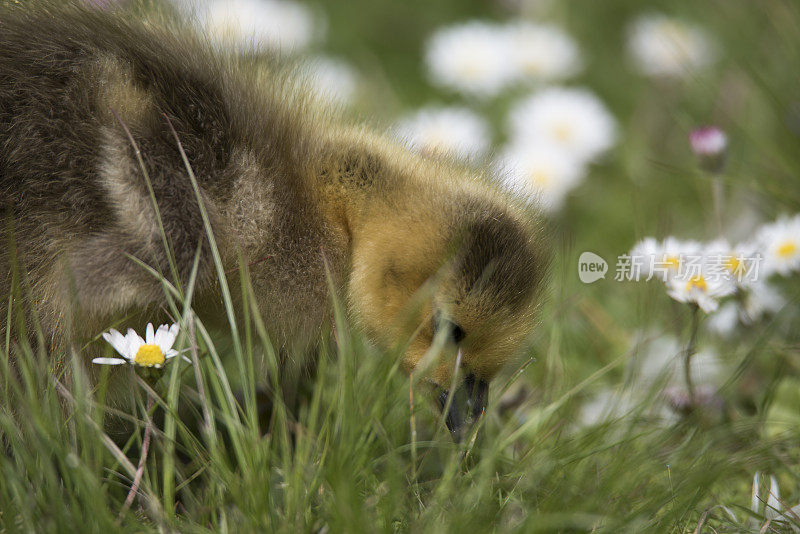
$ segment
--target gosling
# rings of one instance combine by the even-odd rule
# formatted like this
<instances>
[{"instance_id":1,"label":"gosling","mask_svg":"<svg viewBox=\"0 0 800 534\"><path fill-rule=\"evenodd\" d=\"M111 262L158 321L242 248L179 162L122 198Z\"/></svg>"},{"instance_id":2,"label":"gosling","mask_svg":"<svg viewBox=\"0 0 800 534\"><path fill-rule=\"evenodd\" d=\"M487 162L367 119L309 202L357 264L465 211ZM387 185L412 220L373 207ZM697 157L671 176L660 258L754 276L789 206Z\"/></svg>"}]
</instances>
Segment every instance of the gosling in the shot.
<instances>
[{"instance_id":1,"label":"gosling","mask_svg":"<svg viewBox=\"0 0 800 534\"><path fill-rule=\"evenodd\" d=\"M266 77L245 60L226 59L195 38L76 6L35 8L0 7L0 189L6 246L0 252L3 295L11 292L15 272L28 281L25 305L43 333L56 368L63 367L71 346L90 338L130 312L152 312L165 306L164 288L152 271L187 284L196 268L194 293L202 320L219 313L219 281L205 224L209 224L225 273L239 272L245 264L256 301L272 341L287 355L310 353L331 321L331 289L344 299L351 322L381 348L403 346L401 368L425 377L444 405L455 375L462 384L445 417L455 435L486 408L489 381L518 352L534 326L548 261L547 239L539 216L523 203L499 191L480 173L448 160L417 155L389 137L346 122L301 96L296 83L276 70ZM428 362L431 345L441 348L439 360ZM194 190L181 149L197 179ZM0 317L7 317L7 299L3 296Z\"/></svg>"}]
</instances>

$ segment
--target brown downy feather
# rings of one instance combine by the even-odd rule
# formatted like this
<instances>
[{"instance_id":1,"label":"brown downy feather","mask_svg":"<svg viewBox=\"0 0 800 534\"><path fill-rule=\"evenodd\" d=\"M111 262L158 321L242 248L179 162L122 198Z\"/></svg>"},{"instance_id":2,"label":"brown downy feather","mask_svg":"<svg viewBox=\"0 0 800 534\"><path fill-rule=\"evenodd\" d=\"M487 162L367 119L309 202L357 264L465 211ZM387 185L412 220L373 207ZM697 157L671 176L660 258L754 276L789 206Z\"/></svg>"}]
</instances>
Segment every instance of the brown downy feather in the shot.
<instances>
[{"instance_id":1,"label":"brown downy feather","mask_svg":"<svg viewBox=\"0 0 800 534\"><path fill-rule=\"evenodd\" d=\"M199 249L200 259L196 290L198 309L204 319L221 310L215 272L198 203L169 124L174 127L196 175L227 272L237 272L241 263L250 264L249 274L261 314L274 343L288 352L305 350L316 343L331 314L327 269L355 324L382 346L393 346L415 336L403 356L404 370L417 370L439 324L453 327L466 370L488 381L515 352L532 329L549 252L541 222L524 205L492 188L479 174L451 162L418 156L384 136L346 123L299 96L291 80L280 74L263 75L245 60L226 60L193 38L75 6L44 9L4 8L0 20L0 195L8 240L15 245L18 264L31 289L25 300L53 347L56 366L65 360L64 342L93 338L115 319L137 310L143 316L164 307L163 285L131 258L136 258L171 279L172 272L148 186L125 127L138 145L180 280L186 284ZM454 352L425 371L433 382L446 386L452 373ZM10 250L0 252L4 293L10 291L12 260Z\"/></svg>"}]
</instances>

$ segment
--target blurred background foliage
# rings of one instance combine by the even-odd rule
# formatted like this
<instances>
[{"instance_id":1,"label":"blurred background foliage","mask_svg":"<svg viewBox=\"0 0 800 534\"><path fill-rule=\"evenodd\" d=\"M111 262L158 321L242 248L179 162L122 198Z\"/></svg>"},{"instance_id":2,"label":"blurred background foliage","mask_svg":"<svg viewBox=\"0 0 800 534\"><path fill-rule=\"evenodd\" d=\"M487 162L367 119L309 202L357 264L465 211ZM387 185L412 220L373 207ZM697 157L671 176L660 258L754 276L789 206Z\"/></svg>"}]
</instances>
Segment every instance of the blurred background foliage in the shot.
<instances>
[{"instance_id":1,"label":"blurred background foliage","mask_svg":"<svg viewBox=\"0 0 800 534\"><path fill-rule=\"evenodd\" d=\"M764 509L773 475L780 490L780 509L790 509L800 501L800 338L797 275L777 281L785 303L780 312L723 337L712 334L700 323L699 346L720 360L711 405L687 414L662 398L666 379L644 381L637 368L653 358L662 363L678 359L689 336L691 308L671 300L657 283L614 282L614 261L645 236L709 240L717 236L712 177L701 170L687 138L702 125L713 124L728 133L727 163L721 178L726 202L721 215L725 236L734 242L750 237L761 224L800 210L800 2L790 0L641 1L637 0L358 0L305 3L324 20L325 36L309 45L306 56L322 53L345 60L358 71L359 85L348 114L389 128L402 116L428 105L462 105L489 121L494 148L507 141L506 120L512 105L532 89L517 86L492 99L478 99L433 85L424 64L426 42L442 27L474 20L503 23L520 19L558 25L577 41L584 67L564 85L590 88L608 107L618 125L616 146L588 168L585 180L571 192L562 210L550 214L557 251L552 285L529 357L533 358L507 390L493 385L493 402L480 439L465 460L436 428L436 415L417 400L418 446L410 437L407 383L385 368L357 337L319 377L314 398L322 413L301 416L294 449L280 444L278 431L266 441L245 432L239 437L252 456L250 465L220 450L199 448L207 464L193 476L187 466L177 515L143 511L125 516L124 525L196 531L242 528L246 530L299 528L305 531L453 531L464 530L684 532L711 526L717 531L790 531L792 520ZM702 27L715 42L717 61L684 77L647 77L638 72L627 49L628 27L638 16L656 11ZM3 464L8 483L4 504L18 506L24 495L33 496L29 511L70 490L73 509L49 523L53 531L89 515L111 524L125 494L105 471L103 461L85 458L85 451L76 454L102 482L69 480L66 490L42 481L51 494L24 487L30 463ZM82 448L78 437L43 442L32 439L37 429L22 429L3 419L9 442L23 445L25 436L65 457ZM578 255L588 249L610 262L608 277L589 286L577 277ZM123 6L138 15L159 11L182 17L180 8L150 0ZM0 516L7 528L38 524L34 512L23 521L6 507ZM651 341L671 338L679 348L657 352ZM98 497L106 512L93 511L85 497ZM150 487L156 496L163 489L156 473ZM41 419L49 425L58 417L49 411Z\"/></svg>"}]
</instances>

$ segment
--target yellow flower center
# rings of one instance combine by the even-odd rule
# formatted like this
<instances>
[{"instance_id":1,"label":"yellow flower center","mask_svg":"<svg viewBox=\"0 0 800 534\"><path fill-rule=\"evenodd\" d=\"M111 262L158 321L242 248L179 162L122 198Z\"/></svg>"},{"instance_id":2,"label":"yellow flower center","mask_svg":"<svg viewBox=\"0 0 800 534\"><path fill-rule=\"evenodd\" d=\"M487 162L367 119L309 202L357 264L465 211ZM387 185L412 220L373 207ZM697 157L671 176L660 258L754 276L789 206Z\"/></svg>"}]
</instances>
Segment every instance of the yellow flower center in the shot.
<instances>
[{"instance_id":1,"label":"yellow flower center","mask_svg":"<svg viewBox=\"0 0 800 534\"><path fill-rule=\"evenodd\" d=\"M525 73L534 75L539 74L543 69L542 58L538 57L529 57L524 60L522 67Z\"/></svg>"},{"instance_id":2,"label":"yellow flower center","mask_svg":"<svg viewBox=\"0 0 800 534\"><path fill-rule=\"evenodd\" d=\"M697 289L703 292L706 292L708 287L706 281L703 276L698 275L689 279L686 285L686 291L692 291L693 289Z\"/></svg>"},{"instance_id":3,"label":"yellow flower center","mask_svg":"<svg viewBox=\"0 0 800 534\"><path fill-rule=\"evenodd\" d=\"M795 254L798 248L796 242L790 241L786 241L777 248L777 254L782 258L787 258Z\"/></svg>"},{"instance_id":4,"label":"yellow flower center","mask_svg":"<svg viewBox=\"0 0 800 534\"><path fill-rule=\"evenodd\" d=\"M165 361L165 356L161 349L158 345L150 344L143 344L138 350L134 358L134 363L141 366L151 367L163 365Z\"/></svg>"},{"instance_id":5,"label":"yellow flower center","mask_svg":"<svg viewBox=\"0 0 800 534\"><path fill-rule=\"evenodd\" d=\"M459 70L460 74L465 78L470 80L474 80L478 79L484 74L484 69L478 62L472 61L470 62L466 62L461 64Z\"/></svg>"},{"instance_id":6,"label":"yellow flower center","mask_svg":"<svg viewBox=\"0 0 800 534\"><path fill-rule=\"evenodd\" d=\"M563 142L567 141L571 138L573 134L573 130L570 124L562 122L563 123L558 123L553 126L552 132L556 140Z\"/></svg>"},{"instance_id":7,"label":"yellow flower center","mask_svg":"<svg viewBox=\"0 0 800 534\"><path fill-rule=\"evenodd\" d=\"M540 188L546 188L550 185L551 181L551 177L550 173L546 170L541 168L533 170L530 174L530 179L534 185Z\"/></svg>"},{"instance_id":8,"label":"yellow flower center","mask_svg":"<svg viewBox=\"0 0 800 534\"><path fill-rule=\"evenodd\" d=\"M677 270L680 268L680 258L677 256L667 256L664 258L664 262L670 269Z\"/></svg>"},{"instance_id":9,"label":"yellow flower center","mask_svg":"<svg viewBox=\"0 0 800 534\"><path fill-rule=\"evenodd\" d=\"M739 272L742 267L742 263L739 259L734 256L729 256L724 263L724 267L730 272L735 274Z\"/></svg>"}]
</instances>

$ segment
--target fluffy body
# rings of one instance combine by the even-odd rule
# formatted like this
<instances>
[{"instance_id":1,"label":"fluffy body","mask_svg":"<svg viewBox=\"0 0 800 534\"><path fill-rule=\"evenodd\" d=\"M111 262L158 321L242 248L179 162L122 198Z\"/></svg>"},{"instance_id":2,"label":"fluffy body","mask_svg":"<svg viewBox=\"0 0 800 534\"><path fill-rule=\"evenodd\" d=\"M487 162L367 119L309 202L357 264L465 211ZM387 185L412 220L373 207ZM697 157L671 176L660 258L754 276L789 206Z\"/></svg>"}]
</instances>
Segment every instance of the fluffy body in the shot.
<instances>
[{"instance_id":1,"label":"fluffy body","mask_svg":"<svg viewBox=\"0 0 800 534\"><path fill-rule=\"evenodd\" d=\"M468 371L488 381L530 333L548 258L541 223L524 206L498 192L474 172L448 161L417 156L389 138L346 123L302 98L290 80L276 73L268 76L248 62L218 56L196 39L76 6L44 9L5 8L0 19L0 196L9 246L0 253L3 292L10 291L15 264L30 287L24 302L52 346L93 337L125 313L160 309L165 302L162 284L133 258L172 278L157 214L127 128L138 146L181 282L186 283L199 252L196 299L201 317L221 311L218 284L198 201L167 120L173 125L193 168L226 271L237 272L246 263L258 306L274 343L287 354L312 348L330 321L329 272L335 290L344 296L353 321L383 347L407 343L402 366L411 373L431 345L438 324L458 325L466 335L459 342ZM452 372L452 360L445 359L424 371L435 384L446 384ZM66 350L51 354L57 366L64 362Z\"/></svg>"}]
</instances>

